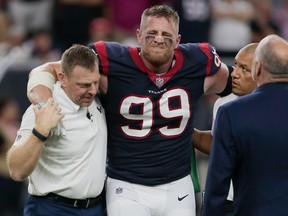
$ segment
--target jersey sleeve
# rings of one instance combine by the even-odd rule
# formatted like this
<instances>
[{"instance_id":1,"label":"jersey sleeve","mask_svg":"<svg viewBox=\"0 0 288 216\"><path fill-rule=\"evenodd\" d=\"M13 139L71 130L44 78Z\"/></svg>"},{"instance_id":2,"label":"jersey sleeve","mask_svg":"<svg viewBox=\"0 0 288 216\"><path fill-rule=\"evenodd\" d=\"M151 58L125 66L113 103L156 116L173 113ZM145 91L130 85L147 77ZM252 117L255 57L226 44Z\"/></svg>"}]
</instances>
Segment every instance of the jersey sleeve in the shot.
<instances>
[{"instance_id":1,"label":"jersey sleeve","mask_svg":"<svg viewBox=\"0 0 288 216\"><path fill-rule=\"evenodd\" d=\"M101 74L108 75L108 58L107 54L106 43L103 41L99 41L92 44L88 46L98 55L99 61L99 70Z\"/></svg>"},{"instance_id":2,"label":"jersey sleeve","mask_svg":"<svg viewBox=\"0 0 288 216\"><path fill-rule=\"evenodd\" d=\"M187 58L189 59L189 64L193 66L194 68L198 68L196 70L199 76L209 76L213 75L218 72L219 69L221 65L221 61L214 47L212 46L208 43L186 43L188 44L183 44L179 45L179 47Z\"/></svg>"},{"instance_id":3,"label":"jersey sleeve","mask_svg":"<svg viewBox=\"0 0 288 216\"><path fill-rule=\"evenodd\" d=\"M214 75L219 69L221 65L221 61L219 56L217 53L215 48L209 44L207 43L199 43L199 47L201 51L205 54L206 60L206 75L209 76Z\"/></svg>"},{"instance_id":4,"label":"jersey sleeve","mask_svg":"<svg viewBox=\"0 0 288 216\"><path fill-rule=\"evenodd\" d=\"M128 46L123 45L117 42L98 41L91 45L89 47L93 49L98 56L99 60L99 69L100 73L106 76L108 76L110 71L114 69L114 65L118 65L122 63L126 60L125 55L126 54L128 50Z\"/></svg>"}]
</instances>

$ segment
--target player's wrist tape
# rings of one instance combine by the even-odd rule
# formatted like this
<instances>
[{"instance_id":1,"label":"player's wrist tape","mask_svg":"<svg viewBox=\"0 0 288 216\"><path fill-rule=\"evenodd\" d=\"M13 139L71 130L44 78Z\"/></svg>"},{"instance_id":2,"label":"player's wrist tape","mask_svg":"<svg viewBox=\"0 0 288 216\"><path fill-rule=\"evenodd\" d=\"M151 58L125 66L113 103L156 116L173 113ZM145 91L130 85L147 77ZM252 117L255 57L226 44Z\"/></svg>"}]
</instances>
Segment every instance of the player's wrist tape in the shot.
<instances>
[{"instance_id":1,"label":"player's wrist tape","mask_svg":"<svg viewBox=\"0 0 288 216\"><path fill-rule=\"evenodd\" d=\"M47 87L52 91L53 87L53 86L55 83L55 79L53 75L51 73L43 71L44 72L37 72L30 77L28 81L27 88L27 94L29 94L34 87L38 85L43 85Z\"/></svg>"},{"instance_id":2,"label":"player's wrist tape","mask_svg":"<svg viewBox=\"0 0 288 216\"><path fill-rule=\"evenodd\" d=\"M233 72L234 68L231 66L227 65L229 73L229 75L225 89L220 93L215 94L221 97L227 96L228 95L232 93L232 80L231 73Z\"/></svg>"},{"instance_id":3,"label":"player's wrist tape","mask_svg":"<svg viewBox=\"0 0 288 216\"><path fill-rule=\"evenodd\" d=\"M34 136L35 136L40 140L44 142L49 138L43 135L34 128L33 128L32 132Z\"/></svg>"}]
</instances>

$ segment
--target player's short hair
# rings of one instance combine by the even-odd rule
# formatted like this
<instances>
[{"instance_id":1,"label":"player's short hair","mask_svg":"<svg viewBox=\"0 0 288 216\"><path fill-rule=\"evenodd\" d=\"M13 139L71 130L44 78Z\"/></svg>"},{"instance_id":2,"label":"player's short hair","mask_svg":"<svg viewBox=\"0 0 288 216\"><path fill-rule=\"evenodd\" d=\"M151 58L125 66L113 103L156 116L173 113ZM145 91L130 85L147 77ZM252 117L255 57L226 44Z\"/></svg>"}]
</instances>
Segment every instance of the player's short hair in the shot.
<instances>
[{"instance_id":1,"label":"player's short hair","mask_svg":"<svg viewBox=\"0 0 288 216\"><path fill-rule=\"evenodd\" d=\"M172 8L167 5L163 4L164 5L156 5L151 7L144 10L141 17L141 21L140 28L144 28L145 25L148 17L154 16L155 17L163 17L167 19L172 19L175 24L177 33L179 32L179 25L180 19L178 13Z\"/></svg>"},{"instance_id":2,"label":"player's short hair","mask_svg":"<svg viewBox=\"0 0 288 216\"><path fill-rule=\"evenodd\" d=\"M88 47L83 45L75 44L74 45L67 49L63 54L61 60L61 71L68 76L72 73L73 69L77 66L80 66L89 69L90 71L94 71L98 65L98 58L96 54Z\"/></svg>"}]
</instances>

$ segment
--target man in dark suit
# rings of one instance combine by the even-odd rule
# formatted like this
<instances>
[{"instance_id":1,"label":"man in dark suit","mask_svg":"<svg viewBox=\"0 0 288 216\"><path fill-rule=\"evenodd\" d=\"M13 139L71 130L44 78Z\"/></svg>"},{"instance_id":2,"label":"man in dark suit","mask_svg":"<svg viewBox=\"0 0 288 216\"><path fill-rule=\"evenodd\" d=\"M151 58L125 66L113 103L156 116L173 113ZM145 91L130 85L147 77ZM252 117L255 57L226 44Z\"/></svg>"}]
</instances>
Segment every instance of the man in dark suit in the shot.
<instances>
[{"instance_id":1,"label":"man in dark suit","mask_svg":"<svg viewBox=\"0 0 288 216\"><path fill-rule=\"evenodd\" d=\"M241 216L284 216L288 215L288 210L287 206L288 200L288 116L287 112L288 108L288 42L276 35L269 35L260 42L255 52L252 70L252 76L258 87L250 94L228 103L220 107L217 114L209 163L205 192L203 216L220 216L224 215L224 205L228 192L231 178L233 180L234 190L234 215Z\"/></svg>"}]
</instances>

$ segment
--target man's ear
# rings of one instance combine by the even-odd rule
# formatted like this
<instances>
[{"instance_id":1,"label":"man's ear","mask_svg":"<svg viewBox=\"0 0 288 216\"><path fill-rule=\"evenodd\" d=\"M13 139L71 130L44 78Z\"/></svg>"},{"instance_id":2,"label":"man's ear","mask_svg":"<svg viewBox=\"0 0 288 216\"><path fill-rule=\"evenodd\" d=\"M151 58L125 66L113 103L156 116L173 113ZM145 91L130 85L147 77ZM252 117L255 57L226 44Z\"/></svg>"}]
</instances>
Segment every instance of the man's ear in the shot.
<instances>
[{"instance_id":1,"label":"man's ear","mask_svg":"<svg viewBox=\"0 0 288 216\"><path fill-rule=\"evenodd\" d=\"M139 44L142 44L142 37L141 39L142 35L142 34L139 28L138 30L137 28L136 32L136 36Z\"/></svg>"},{"instance_id":2,"label":"man's ear","mask_svg":"<svg viewBox=\"0 0 288 216\"><path fill-rule=\"evenodd\" d=\"M66 80L67 78L64 73L60 72L58 75L59 81L60 81L62 86L66 84Z\"/></svg>"},{"instance_id":3,"label":"man's ear","mask_svg":"<svg viewBox=\"0 0 288 216\"><path fill-rule=\"evenodd\" d=\"M262 70L262 66L261 62L257 61L255 63L255 74L258 78L261 74L262 72L261 68Z\"/></svg>"},{"instance_id":4,"label":"man's ear","mask_svg":"<svg viewBox=\"0 0 288 216\"><path fill-rule=\"evenodd\" d=\"M254 63L253 61L252 68L253 66L252 71L252 78L254 82L258 82L256 81L259 80L259 77L261 73L261 63L259 61L255 61Z\"/></svg>"},{"instance_id":5,"label":"man's ear","mask_svg":"<svg viewBox=\"0 0 288 216\"><path fill-rule=\"evenodd\" d=\"M180 43L181 39L181 37L180 33L177 37L176 42L176 47L178 47Z\"/></svg>"}]
</instances>

